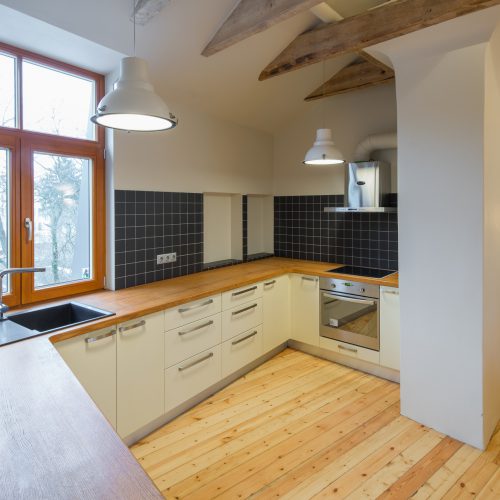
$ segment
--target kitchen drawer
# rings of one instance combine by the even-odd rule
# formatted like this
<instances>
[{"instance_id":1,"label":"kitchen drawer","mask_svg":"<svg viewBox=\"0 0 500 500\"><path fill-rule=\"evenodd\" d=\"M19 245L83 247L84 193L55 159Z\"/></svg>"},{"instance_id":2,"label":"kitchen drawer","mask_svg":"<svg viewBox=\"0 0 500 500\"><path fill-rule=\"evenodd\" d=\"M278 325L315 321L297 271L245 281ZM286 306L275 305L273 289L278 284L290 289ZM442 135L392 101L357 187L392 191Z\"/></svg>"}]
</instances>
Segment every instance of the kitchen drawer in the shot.
<instances>
[{"instance_id":1,"label":"kitchen drawer","mask_svg":"<svg viewBox=\"0 0 500 500\"><path fill-rule=\"evenodd\" d=\"M165 333L165 367L169 367L210 348L221 343L221 314L219 313L208 317L169 331Z\"/></svg>"},{"instance_id":2,"label":"kitchen drawer","mask_svg":"<svg viewBox=\"0 0 500 500\"><path fill-rule=\"evenodd\" d=\"M222 377L225 377L257 359L263 352L262 326L260 325L222 343Z\"/></svg>"},{"instance_id":3,"label":"kitchen drawer","mask_svg":"<svg viewBox=\"0 0 500 500\"><path fill-rule=\"evenodd\" d=\"M379 352L350 344L319 336L319 345L321 347L349 357L369 362L375 364L379 365Z\"/></svg>"},{"instance_id":4,"label":"kitchen drawer","mask_svg":"<svg viewBox=\"0 0 500 500\"><path fill-rule=\"evenodd\" d=\"M221 346L218 345L165 370L165 411L167 412L221 380Z\"/></svg>"},{"instance_id":5,"label":"kitchen drawer","mask_svg":"<svg viewBox=\"0 0 500 500\"><path fill-rule=\"evenodd\" d=\"M258 299L243 303L231 309L222 312L222 341L225 341L262 323L263 314L262 311L262 298L256 298Z\"/></svg>"},{"instance_id":6,"label":"kitchen drawer","mask_svg":"<svg viewBox=\"0 0 500 500\"><path fill-rule=\"evenodd\" d=\"M183 304L167 310L165 312L165 331L167 331L207 317L217 313L221 311L221 296L220 294Z\"/></svg>"},{"instance_id":7,"label":"kitchen drawer","mask_svg":"<svg viewBox=\"0 0 500 500\"><path fill-rule=\"evenodd\" d=\"M225 310L236 306L249 301L257 299L262 297L262 283L260 282L226 292L222 293L222 309Z\"/></svg>"}]
</instances>

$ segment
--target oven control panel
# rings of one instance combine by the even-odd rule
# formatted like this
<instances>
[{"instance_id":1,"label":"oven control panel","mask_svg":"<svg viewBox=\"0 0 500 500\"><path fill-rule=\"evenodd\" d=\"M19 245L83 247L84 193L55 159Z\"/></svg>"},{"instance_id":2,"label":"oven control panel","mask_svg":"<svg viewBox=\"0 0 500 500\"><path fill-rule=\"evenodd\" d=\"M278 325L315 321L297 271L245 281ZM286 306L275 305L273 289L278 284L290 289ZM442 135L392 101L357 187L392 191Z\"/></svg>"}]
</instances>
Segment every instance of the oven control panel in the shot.
<instances>
[{"instance_id":1,"label":"oven control panel","mask_svg":"<svg viewBox=\"0 0 500 500\"><path fill-rule=\"evenodd\" d=\"M324 291L328 291L360 296L376 298L380 298L380 289L379 285L361 283L356 281L333 278L326 278L322 277L320 280L320 289Z\"/></svg>"}]
</instances>

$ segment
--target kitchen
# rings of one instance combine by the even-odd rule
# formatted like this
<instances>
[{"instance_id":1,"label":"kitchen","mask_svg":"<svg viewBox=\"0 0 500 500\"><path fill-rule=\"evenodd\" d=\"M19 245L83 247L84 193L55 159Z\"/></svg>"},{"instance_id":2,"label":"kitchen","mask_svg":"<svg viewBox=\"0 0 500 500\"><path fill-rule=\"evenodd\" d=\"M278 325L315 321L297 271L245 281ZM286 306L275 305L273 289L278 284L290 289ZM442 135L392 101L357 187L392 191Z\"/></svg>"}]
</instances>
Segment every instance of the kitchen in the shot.
<instances>
[{"instance_id":1,"label":"kitchen","mask_svg":"<svg viewBox=\"0 0 500 500\"><path fill-rule=\"evenodd\" d=\"M311 7L207 57L200 54L237 2L219 0L212 6L172 0L148 24L136 26L137 55L148 61L154 87L169 105L179 124L171 131L147 133L106 132L105 195L106 249L102 272L109 290L65 298L116 314L97 321L1 347L1 391L10 398L2 409L5 442L11 459L4 477L10 496L36 496L31 488L41 485L55 497L65 497L72 482L90 490L88 496L155 498L158 492L57 354L79 338L85 353L101 341L96 337L113 332L103 343L115 346L114 356L92 364L98 390L117 392L109 410L127 417L122 436L128 446L166 424L168 417L248 382L270 363L288 363L284 343L314 358L299 358L324 370L344 370L339 363L401 383L401 414L477 449L486 449L500 416L497 363L499 318L494 298L498 296L496 163L497 95L498 5L484 1L477 11L461 16L444 16L438 24L372 45L370 54L395 70L396 82L305 102L304 98L354 59L351 53L259 82L257 76L299 34L319 22ZM106 76L106 90L110 92L122 56L133 54L129 4L116 0L93 10L75 0L72 17L58 0L39 5L33 1L2 1L2 42ZM358 278L362 283L401 293L401 372L376 360L355 359L353 351L335 352L339 344L370 356L376 350L335 339L335 350L320 346L331 338L320 336L320 289L323 278L355 282L351 274L332 275L327 271L345 264L401 272L384 278ZM337 147L349 162L366 138L397 131L397 148L374 148L369 158L391 164L390 192L397 193L397 213L357 213L325 212L325 208L339 208L345 203L345 169L341 166L309 167L302 163L318 129L330 127ZM212 320L207 330L232 332L195 353L218 348L204 363L218 365L222 373L186 399L192 387L177 391L173 368L185 368L192 351L166 350L164 332L179 334ZM36 306L36 301L54 299L49 288L24 289L48 272L22 276L22 292L28 310ZM235 365L224 365L223 349L256 344L256 340L270 343ZM188 321L165 318L176 311L208 301L209 313ZM161 376L148 388L163 396L163 405L135 384L138 375L152 373L161 365ZM381 2L359 2L357 9L340 1L330 3L348 19ZM160 332L160 344L137 345L138 333L149 330L149 318ZM380 313L400 296L373 292L367 300L380 302ZM276 304L266 308L266 295L285 280L290 292L276 293ZM11 240L25 242L24 214L20 214ZM41 471L20 472L29 462L46 464ZM382 342L385 330L380 324L380 353L398 344ZM177 261L157 265L157 256L174 254ZM119 382L99 376L99 369L114 371ZM473 459L476 450L466 446L455 452ZM33 211L35 244L42 230ZM480 487L495 488L495 472ZM32 444L25 450L20 436L28 433ZM170 425L185 425L189 411ZM230 330L233 316L245 326ZM281 332L275 339L265 335L266 329ZM147 412L159 416L138 424ZM336 361L325 367L318 356ZM66 450L61 457L51 441ZM92 474L81 475L90 461ZM262 258L240 265L251 256ZM105 231L97 220L93 229ZM231 315L255 304L254 309Z\"/></svg>"}]
</instances>

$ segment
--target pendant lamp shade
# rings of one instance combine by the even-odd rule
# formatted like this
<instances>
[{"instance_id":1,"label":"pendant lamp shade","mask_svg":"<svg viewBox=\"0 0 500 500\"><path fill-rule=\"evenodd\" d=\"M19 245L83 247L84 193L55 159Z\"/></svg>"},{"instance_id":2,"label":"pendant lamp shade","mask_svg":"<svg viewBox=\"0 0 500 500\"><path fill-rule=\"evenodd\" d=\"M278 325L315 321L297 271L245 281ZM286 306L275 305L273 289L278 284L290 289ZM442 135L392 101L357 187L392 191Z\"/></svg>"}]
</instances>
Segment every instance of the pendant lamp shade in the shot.
<instances>
[{"instance_id":1,"label":"pendant lamp shade","mask_svg":"<svg viewBox=\"0 0 500 500\"><path fill-rule=\"evenodd\" d=\"M96 114L90 118L92 122L106 127L130 131L158 131L170 129L177 125L177 118L172 114L164 101L154 91L153 85L150 83L147 63L144 59L136 57L125 57L121 62L119 78L113 90L104 96L98 105Z\"/></svg>"},{"instance_id":2,"label":"pendant lamp shade","mask_svg":"<svg viewBox=\"0 0 500 500\"><path fill-rule=\"evenodd\" d=\"M309 165L328 165L341 164L345 162L342 154L336 147L333 142L331 129L322 128L317 130L316 139L312 147L307 152L303 163Z\"/></svg>"}]
</instances>

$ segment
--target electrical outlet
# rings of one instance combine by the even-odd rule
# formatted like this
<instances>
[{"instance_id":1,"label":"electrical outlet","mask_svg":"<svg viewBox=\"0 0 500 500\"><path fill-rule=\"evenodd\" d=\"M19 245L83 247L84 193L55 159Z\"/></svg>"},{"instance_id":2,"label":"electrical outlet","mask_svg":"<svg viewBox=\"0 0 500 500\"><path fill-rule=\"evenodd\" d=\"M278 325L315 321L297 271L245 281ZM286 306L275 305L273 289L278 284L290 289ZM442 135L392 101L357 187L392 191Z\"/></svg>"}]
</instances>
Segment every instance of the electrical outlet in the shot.
<instances>
[{"instance_id":1,"label":"electrical outlet","mask_svg":"<svg viewBox=\"0 0 500 500\"><path fill-rule=\"evenodd\" d=\"M176 262L176 253L174 252L175 253L163 254L157 255L157 264L159 265Z\"/></svg>"}]
</instances>

